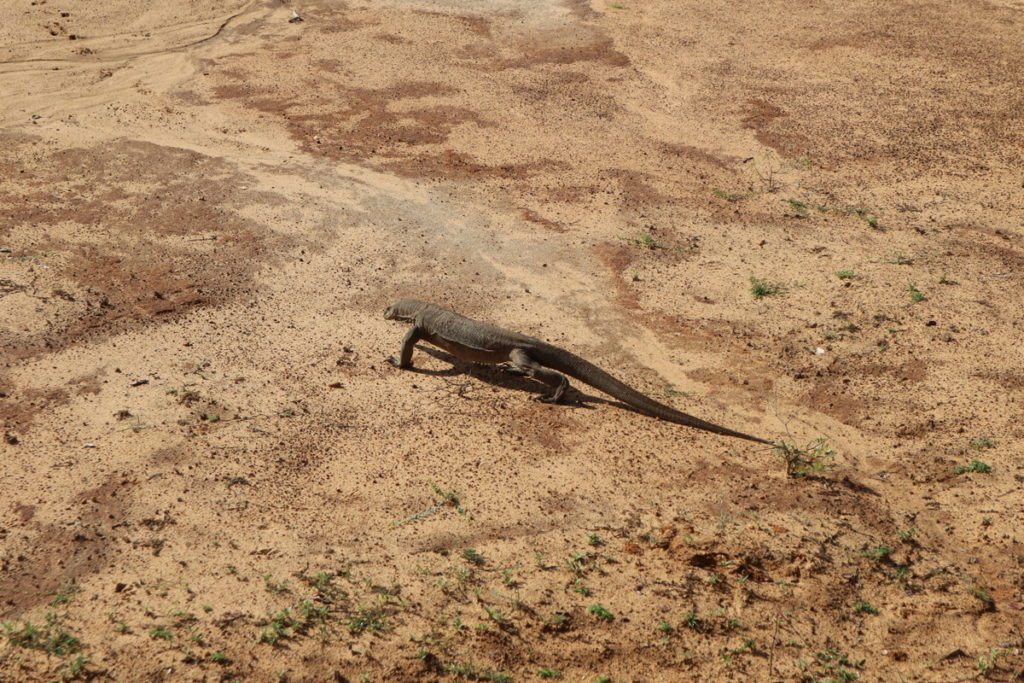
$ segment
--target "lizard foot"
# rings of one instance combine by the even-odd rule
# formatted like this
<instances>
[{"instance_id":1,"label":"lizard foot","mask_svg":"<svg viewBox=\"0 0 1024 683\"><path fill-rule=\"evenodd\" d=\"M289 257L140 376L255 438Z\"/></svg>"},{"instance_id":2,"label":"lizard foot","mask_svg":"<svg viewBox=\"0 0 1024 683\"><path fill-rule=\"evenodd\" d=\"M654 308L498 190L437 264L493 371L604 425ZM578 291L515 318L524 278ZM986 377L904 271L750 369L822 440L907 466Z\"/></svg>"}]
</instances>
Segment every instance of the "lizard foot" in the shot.
<instances>
[{"instance_id":1,"label":"lizard foot","mask_svg":"<svg viewBox=\"0 0 1024 683\"><path fill-rule=\"evenodd\" d=\"M543 403L555 404L560 402L560 397L556 395L542 395L536 396L533 399Z\"/></svg>"},{"instance_id":2,"label":"lizard foot","mask_svg":"<svg viewBox=\"0 0 1024 683\"><path fill-rule=\"evenodd\" d=\"M403 366L398 358L394 356L390 356L385 360L396 368L405 369L411 367L411 363L407 365Z\"/></svg>"}]
</instances>

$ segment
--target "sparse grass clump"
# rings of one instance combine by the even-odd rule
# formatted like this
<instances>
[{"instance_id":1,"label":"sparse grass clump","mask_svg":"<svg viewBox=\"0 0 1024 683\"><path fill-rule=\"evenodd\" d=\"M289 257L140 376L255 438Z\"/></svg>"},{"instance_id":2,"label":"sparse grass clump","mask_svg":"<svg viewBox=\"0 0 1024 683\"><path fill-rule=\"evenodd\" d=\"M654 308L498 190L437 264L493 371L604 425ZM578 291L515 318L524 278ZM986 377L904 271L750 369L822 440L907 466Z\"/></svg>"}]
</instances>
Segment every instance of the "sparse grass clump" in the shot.
<instances>
[{"instance_id":1,"label":"sparse grass clump","mask_svg":"<svg viewBox=\"0 0 1024 683\"><path fill-rule=\"evenodd\" d=\"M798 218L805 218L809 215L806 202L791 198L784 200L789 205L793 212L786 215Z\"/></svg>"},{"instance_id":2,"label":"sparse grass clump","mask_svg":"<svg viewBox=\"0 0 1024 683\"><path fill-rule=\"evenodd\" d=\"M981 603L984 611L993 611L996 607L995 601L992 597L988 589L976 583L970 576L963 578L967 591Z\"/></svg>"},{"instance_id":3,"label":"sparse grass clump","mask_svg":"<svg viewBox=\"0 0 1024 683\"><path fill-rule=\"evenodd\" d=\"M630 245L652 250L683 251L691 251L696 248L695 246L687 247L670 247L658 241L653 235L642 233L634 237L627 237L619 236L618 239L625 242Z\"/></svg>"},{"instance_id":4,"label":"sparse grass clump","mask_svg":"<svg viewBox=\"0 0 1024 683\"><path fill-rule=\"evenodd\" d=\"M926 300L925 294L918 290L914 284L915 283L908 283L908 291L912 300L916 303Z\"/></svg>"},{"instance_id":5,"label":"sparse grass clump","mask_svg":"<svg viewBox=\"0 0 1024 683\"><path fill-rule=\"evenodd\" d=\"M810 442L801 448L783 441L778 442L773 449L773 454L781 456L786 463L787 475L794 478L798 478L827 471L830 467L836 451L827 447L825 438L819 438Z\"/></svg>"},{"instance_id":6,"label":"sparse grass clump","mask_svg":"<svg viewBox=\"0 0 1024 683\"><path fill-rule=\"evenodd\" d=\"M2 627L9 644L16 647L39 650L53 655L62 656L75 653L81 648L81 641L66 631L58 616L53 612L48 612L44 618L44 623L39 625L25 619L4 623Z\"/></svg>"},{"instance_id":7,"label":"sparse grass clump","mask_svg":"<svg viewBox=\"0 0 1024 683\"><path fill-rule=\"evenodd\" d=\"M981 473L991 473L992 469L990 465L981 460L975 459L965 466L958 466L954 469L956 474L962 474L970 472Z\"/></svg>"},{"instance_id":8,"label":"sparse grass clump","mask_svg":"<svg viewBox=\"0 0 1024 683\"><path fill-rule=\"evenodd\" d=\"M853 608L854 612L873 615L879 615L879 610L868 602L864 601L858 601Z\"/></svg>"},{"instance_id":9,"label":"sparse grass clump","mask_svg":"<svg viewBox=\"0 0 1024 683\"><path fill-rule=\"evenodd\" d=\"M63 584L59 590L54 593L54 598L50 604L53 608L70 602L71 598L78 590L78 588L74 581L68 581Z\"/></svg>"},{"instance_id":10,"label":"sparse grass clump","mask_svg":"<svg viewBox=\"0 0 1024 683\"><path fill-rule=\"evenodd\" d=\"M350 617L348 628L351 633L361 633L365 631L376 632L387 630L388 626L385 620L386 614L382 608L378 607L361 607L358 611Z\"/></svg>"},{"instance_id":11,"label":"sparse grass clump","mask_svg":"<svg viewBox=\"0 0 1024 683\"><path fill-rule=\"evenodd\" d=\"M292 617L290 608L286 608L276 613L271 611L267 613L269 618L265 626L261 631L259 636L257 642L261 643L265 643L276 646L283 640L294 638L299 623Z\"/></svg>"},{"instance_id":12,"label":"sparse grass clump","mask_svg":"<svg viewBox=\"0 0 1024 683\"><path fill-rule=\"evenodd\" d=\"M755 299L760 299L769 296L780 295L785 293L786 289L784 285L755 277L750 277L751 287L751 293Z\"/></svg>"},{"instance_id":13,"label":"sparse grass clump","mask_svg":"<svg viewBox=\"0 0 1024 683\"><path fill-rule=\"evenodd\" d=\"M478 566L482 566L485 562L484 558L481 553L472 548L465 548L462 555L465 560L471 564Z\"/></svg>"},{"instance_id":14,"label":"sparse grass clump","mask_svg":"<svg viewBox=\"0 0 1024 683\"><path fill-rule=\"evenodd\" d=\"M684 618L682 623L686 628L697 631L701 631L705 628L703 620L694 612L690 611Z\"/></svg>"},{"instance_id":15,"label":"sparse grass clump","mask_svg":"<svg viewBox=\"0 0 1024 683\"><path fill-rule=\"evenodd\" d=\"M836 277L842 280L848 280L853 279L858 276L855 271L849 270L841 270L835 272Z\"/></svg>"},{"instance_id":16,"label":"sparse grass clump","mask_svg":"<svg viewBox=\"0 0 1024 683\"><path fill-rule=\"evenodd\" d=\"M735 202L746 198L754 194L749 192L745 193L734 193L725 191L714 187L711 192L716 196L730 202Z\"/></svg>"},{"instance_id":17,"label":"sparse grass clump","mask_svg":"<svg viewBox=\"0 0 1024 683\"><path fill-rule=\"evenodd\" d=\"M512 677L507 673L495 671L487 668L479 668L469 663L452 663L445 667L448 672L469 680L480 680L491 681L495 683L511 683Z\"/></svg>"},{"instance_id":18,"label":"sparse grass clump","mask_svg":"<svg viewBox=\"0 0 1024 683\"><path fill-rule=\"evenodd\" d=\"M606 608L599 604L589 606L588 611L596 616L601 620L606 621L610 621L614 619L614 615Z\"/></svg>"},{"instance_id":19,"label":"sparse grass clump","mask_svg":"<svg viewBox=\"0 0 1024 683\"><path fill-rule=\"evenodd\" d=\"M866 548L860 552L862 556L878 561L886 560L893 552L892 548L885 546L879 546L870 550Z\"/></svg>"}]
</instances>

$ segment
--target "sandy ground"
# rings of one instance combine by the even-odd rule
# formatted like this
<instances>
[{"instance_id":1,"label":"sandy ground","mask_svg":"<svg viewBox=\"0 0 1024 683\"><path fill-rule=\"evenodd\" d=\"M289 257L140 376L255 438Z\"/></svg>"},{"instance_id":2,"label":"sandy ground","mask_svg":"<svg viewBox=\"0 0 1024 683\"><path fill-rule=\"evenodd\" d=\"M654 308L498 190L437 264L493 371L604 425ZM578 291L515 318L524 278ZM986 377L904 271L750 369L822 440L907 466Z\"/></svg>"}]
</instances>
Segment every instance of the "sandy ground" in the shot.
<instances>
[{"instance_id":1,"label":"sandy ground","mask_svg":"<svg viewBox=\"0 0 1024 683\"><path fill-rule=\"evenodd\" d=\"M0 680L526 680L560 676L567 680L1020 680L1024 666L1024 425L1024 315L1024 1L1008 0L757 2L655 0L589 3L416 1L8 0L0 26L0 455ZM385 364L406 330L381 314L399 297L414 296L562 345L682 410L744 432L834 451L830 469L790 478L778 452L639 416L583 387L585 399L565 406L536 403L537 384L421 347L412 373ZM781 289L755 299L752 276Z\"/></svg>"}]
</instances>

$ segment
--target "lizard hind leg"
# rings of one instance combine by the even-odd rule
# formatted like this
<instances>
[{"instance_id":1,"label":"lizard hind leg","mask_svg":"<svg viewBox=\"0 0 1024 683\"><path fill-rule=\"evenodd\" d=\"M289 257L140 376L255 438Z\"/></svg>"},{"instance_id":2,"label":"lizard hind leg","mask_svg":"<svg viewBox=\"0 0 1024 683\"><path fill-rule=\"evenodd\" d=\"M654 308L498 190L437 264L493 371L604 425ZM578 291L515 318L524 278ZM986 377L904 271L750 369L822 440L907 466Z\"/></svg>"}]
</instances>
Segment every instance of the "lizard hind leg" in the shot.
<instances>
[{"instance_id":1,"label":"lizard hind leg","mask_svg":"<svg viewBox=\"0 0 1024 683\"><path fill-rule=\"evenodd\" d=\"M517 348L509 354L509 358L513 365L513 372L536 379L551 387L554 391L550 394L540 396L536 399L547 403L555 403L560 402L569 386L568 378L561 373L545 368L532 358L525 350Z\"/></svg>"}]
</instances>

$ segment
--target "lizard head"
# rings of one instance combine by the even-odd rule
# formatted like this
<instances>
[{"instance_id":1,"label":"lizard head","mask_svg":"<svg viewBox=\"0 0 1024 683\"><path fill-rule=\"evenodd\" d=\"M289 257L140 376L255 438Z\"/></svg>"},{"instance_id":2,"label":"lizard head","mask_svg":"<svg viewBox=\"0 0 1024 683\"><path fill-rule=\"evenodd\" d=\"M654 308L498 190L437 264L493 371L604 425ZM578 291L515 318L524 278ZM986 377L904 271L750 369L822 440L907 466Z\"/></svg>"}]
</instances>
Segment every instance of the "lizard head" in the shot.
<instances>
[{"instance_id":1,"label":"lizard head","mask_svg":"<svg viewBox=\"0 0 1024 683\"><path fill-rule=\"evenodd\" d=\"M385 311L384 318L388 320L397 320L405 322L412 321L421 310L430 304L412 299L402 299L388 307Z\"/></svg>"}]
</instances>

